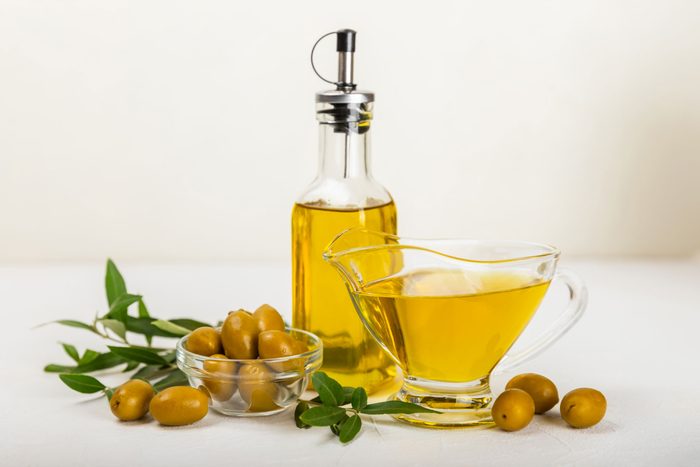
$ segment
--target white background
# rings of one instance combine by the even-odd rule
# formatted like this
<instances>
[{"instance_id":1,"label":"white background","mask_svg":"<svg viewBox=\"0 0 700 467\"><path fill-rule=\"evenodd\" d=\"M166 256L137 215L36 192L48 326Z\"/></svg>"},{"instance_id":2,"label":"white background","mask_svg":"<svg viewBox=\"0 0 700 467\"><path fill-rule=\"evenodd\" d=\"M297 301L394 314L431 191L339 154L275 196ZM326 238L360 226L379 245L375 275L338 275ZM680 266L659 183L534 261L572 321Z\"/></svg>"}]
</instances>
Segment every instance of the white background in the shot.
<instances>
[{"instance_id":1,"label":"white background","mask_svg":"<svg viewBox=\"0 0 700 467\"><path fill-rule=\"evenodd\" d=\"M361 86L377 92L374 132L374 173L397 198L400 232L411 235L516 238L554 243L571 255L693 255L700 249L700 3L692 1L489 2L265 1L56 1L0 0L0 261L49 260L102 260L109 255L121 260L287 260L289 253L289 215L294 198L315 175L317 153L313 93L326 86L313 75L308 62L309 48L320 34L345 26L359 30L356 78ZM320 67L332 74L332 41L320 50Z\"/></svg>"}]
</instances>

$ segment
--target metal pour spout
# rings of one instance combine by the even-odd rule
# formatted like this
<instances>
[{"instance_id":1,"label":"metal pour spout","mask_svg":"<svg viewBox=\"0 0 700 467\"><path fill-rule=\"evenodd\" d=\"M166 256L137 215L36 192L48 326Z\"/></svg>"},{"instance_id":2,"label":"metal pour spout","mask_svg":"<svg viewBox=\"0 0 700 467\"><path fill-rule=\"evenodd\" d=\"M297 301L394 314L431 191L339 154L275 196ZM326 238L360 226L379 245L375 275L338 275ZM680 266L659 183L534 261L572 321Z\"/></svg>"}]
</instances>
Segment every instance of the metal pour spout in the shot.
<instances>
[{"instance_id":1,"label":"metal pour spout","mask_svg":"<svg viewBox=\"0 0 700 467\"><path fill-rule=\"evenodd\" d=\"M336 84L338 89L347 92L353 91L356 87L354 80L354 58L356 35L356 31L349 29L337 30L337 41L336 50L338 53L338 80Z\"/></svg>"}]
</instances>

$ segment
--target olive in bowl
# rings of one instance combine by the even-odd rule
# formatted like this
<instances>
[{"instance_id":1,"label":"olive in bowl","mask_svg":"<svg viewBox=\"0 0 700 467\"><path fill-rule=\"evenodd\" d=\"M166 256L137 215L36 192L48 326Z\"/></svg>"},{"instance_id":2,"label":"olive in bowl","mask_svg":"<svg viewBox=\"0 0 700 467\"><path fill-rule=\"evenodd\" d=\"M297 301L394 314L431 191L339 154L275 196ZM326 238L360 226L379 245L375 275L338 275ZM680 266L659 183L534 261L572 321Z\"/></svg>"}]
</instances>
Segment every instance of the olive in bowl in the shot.
<instances>
[{"instance_id":1,"label":"olive in bowl","mask_svg":"<svg viewBox=\"0 0 700 467\"><path fill-rule=\"evenodd\" d=\"M187 342L190 335L184 336L178 343L176 349L177 366L187 375L189 383L193 388L200 388L210 396L209 404L212 409L222 414L234 416L264 416L280 412L293 405L306 389L312 373L320 368L322 361L322 343L316 335L300 329L288 328L284 331L274 330L265 332L274 332L271 338L263 336L263 354L275 356L252 358L229 358L222 354L216 354L209 356L198 355L188 350ZM243 333L248 343L251 339L247 333ZM276 333L284 333L287 337Z\"/></svg>"}]
</instances>

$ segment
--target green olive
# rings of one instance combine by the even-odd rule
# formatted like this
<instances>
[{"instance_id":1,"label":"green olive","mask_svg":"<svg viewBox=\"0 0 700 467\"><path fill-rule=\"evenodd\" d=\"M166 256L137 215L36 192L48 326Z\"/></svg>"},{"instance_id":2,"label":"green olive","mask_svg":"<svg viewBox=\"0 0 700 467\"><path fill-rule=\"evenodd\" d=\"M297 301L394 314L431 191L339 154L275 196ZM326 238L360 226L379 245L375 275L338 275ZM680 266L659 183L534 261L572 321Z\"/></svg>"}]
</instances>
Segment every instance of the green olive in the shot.
<instances>
[{"instance_id":1,"label":"green olive","mask_svg":"<svg viewBox=\"0 0 700 467\"><path fill-rule=\"evenodd\" d=\"M258 337L258 347L260 358L278 358L292 356L300 353L301 343L285 332L273 330L260 333ZM281 362L268 362L269 366L274 370L279 372L294 371L292 370L300 371L303 367L303 358L295 359L297 358Z\"/></svg>"},{"instance_id":2,"label":"green olive","mask_svg":"<svg viewBox=\"0 0 700 467\"><path fill-rule=\"evenodd\" d=\"M535 404L535 414L542 414L546 412L556 405L559 400L557 388L551 380L541 375L533 373L525 373L514 377L506 384L506 389L510 389L514 388L523 390L531 396Z\"/></svg>"},{"instance_id":3,"label":"green olive","mask_svg":"<svg viewBox=\"0 0 700 467\"><path fill-rule=\"evenodd\" d=\"M141 418L149 411L149 404L155 393L153 388L148 382L138 379L128 381L117 388L110 399L110 407L113 414L119 419L123 421L133 421Z\"/></svg>"},{"instance_id":4,"label":"green olive","mask_svg":"<svg viewBox=\"0 0 700 467\"><path fill-rule=\"evenodd\" d=\"M206 360L203 364L203 370L214 376L203 378L204 385L213 399L219 401L226 401L230 399L236 391L237 387L234 377L237 367L237 363L226 360L227 356L220 354L211 355L212 360Z\"/></svg>"},{"instance_id":5,"label":"green olive","mask_svg":"<svg viewBox=\"0 0 700 467\"><path fill-rule=\"evenodd\" d=\"M191 332L187 339L186 344L187 350L193 353L204 356L210 356L214 354L220 354L222 351L222 347L221 338L218 331L211 327L200 327Z\"/></svg>"},{"instance_id":6,"label":"green olive","mask_svg":"<svg viewBox=\"0 0 700 467\"><path fill-rule=\"evenodd\" d=\"M284 331L275 330L271 330L260 333L258 337L258 353L261 358L276 358L290 356L296 354L295 339Z\"/></svg>"},{"instance_id":7,"label":"green olive","mask_svg":"<svg viewBox=\"0 0 700 467\"><path fill-rule=\"evenodd\" d=\"M253 318L257 321L258 329L260 333L271 330L285 331L285 325L281 316L275 308L267 304L263 304L253 314Z\"/></svg>"},{"instance_id":8,"label":"green olive","mask_svg":"<svg viewBox=\"0 0 700 467\"><path fill-rule=\"evenodd\" d=\"M579 388L571 391L564 396L560 405L560 412L563 419L571 426L575 428L587 428L595 425L603 419L606 413L607 403L605 397L600 391L590 388Z\"/></svg>"},{"instance_id":9,"label":"green olive","mask_svg":"<svg viewBox=\"0 0 700 467\"><path fill-rule=\"evenodd\" d=\"M280 407L274 402L278 394L278 385L271 381L273 376L270 370L261 362L256 362L243 365L239 371L239 393L242 398L249 406L248 410L251 412L263 412L275 410Z\"/></svg>"},{"instance_id":10,"label":"green olive","mask_svg":"<svg viewBox=\"0 0 700 467\"><path fill-rule=\"evenodd\" d=\"M208 407L209 399L204 392L189 386L175 386L166 389L157 394L151 401L150 406L150 410L151 414L160 424L168 426L178 426L191 424L200 420L208 413Z\"/></svg>"},{"instance_id":11,"label":"green olive","mask_svg":"<svg viewBox=\"0 0 700 467\"><path fill-rule=\"evenodd\" d=\"M517 431L527 426L534 416L535 406L534 402L528 393L519 389L506 389L495 401L492 408L492 417L497 426L506 431Z\"/></svg>"},{"instance_id":12,"label":"green olive","mask_svg":"<svg viewBox=\"0 0 700 467\"><path fill-rule=\"evenodd\" d=\"M309 349L307 344L303 341L299 339L294 339L293 345L295 354L299 354L307 352Z\"/></svg>"},{"instance_id":13,"label":"green olive","mask_svg":"<svg viewBox=\"0 0 700 467\"><path fill-rule=\"evenodd\" d=\"M238 310L229 314L223 324L221 334L221 338L225 354L228 358L239 359L255 359L258 355L258 329L256 320L247 312L243 310Z\"/></svg>"}]
</instances>

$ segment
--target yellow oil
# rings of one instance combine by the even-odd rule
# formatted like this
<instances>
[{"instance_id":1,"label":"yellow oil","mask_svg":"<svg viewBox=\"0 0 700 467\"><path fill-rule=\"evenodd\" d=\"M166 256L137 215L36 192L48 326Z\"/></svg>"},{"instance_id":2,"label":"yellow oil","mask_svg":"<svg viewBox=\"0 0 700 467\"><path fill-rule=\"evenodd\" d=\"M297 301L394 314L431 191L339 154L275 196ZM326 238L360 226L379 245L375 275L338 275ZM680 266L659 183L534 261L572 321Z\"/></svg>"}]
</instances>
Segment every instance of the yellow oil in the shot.
<instances>
[{"instance_id":1,"label":"yellow oil","mask_svg":"<svg viewBox=\"0 0 700 467\"><path fill-rule=\"evenodd\" d=\"M395 357L406 374L415 377L448 382L468 382L487 376L519 336L538 307L549 286L549 281L539 280L522 272L492 271L479 272L445 269L426 269L378 281L368 285L352 295L365 318Z\"/></svg>"},{"instance_id":2,"label":"yellow oil","mask_svg":"<svg viewBox=\"0 0 700 467\"><path fill-rule=\"evenodd\" d=\"M322 258L323 251L338 234L348 228L361 226L372 230L396 234L396 206L391 202L383 205L364 209L348 210L337 210L316 206L295 204L292 215L293 310L293 326L308 330L318 335L323 341L324 348L322 369L345 386L364 386L369 392L394 379L396 370L393 362L367 332L355 310L347 290L338 272Z\"/></svg>"}]
</instances>

